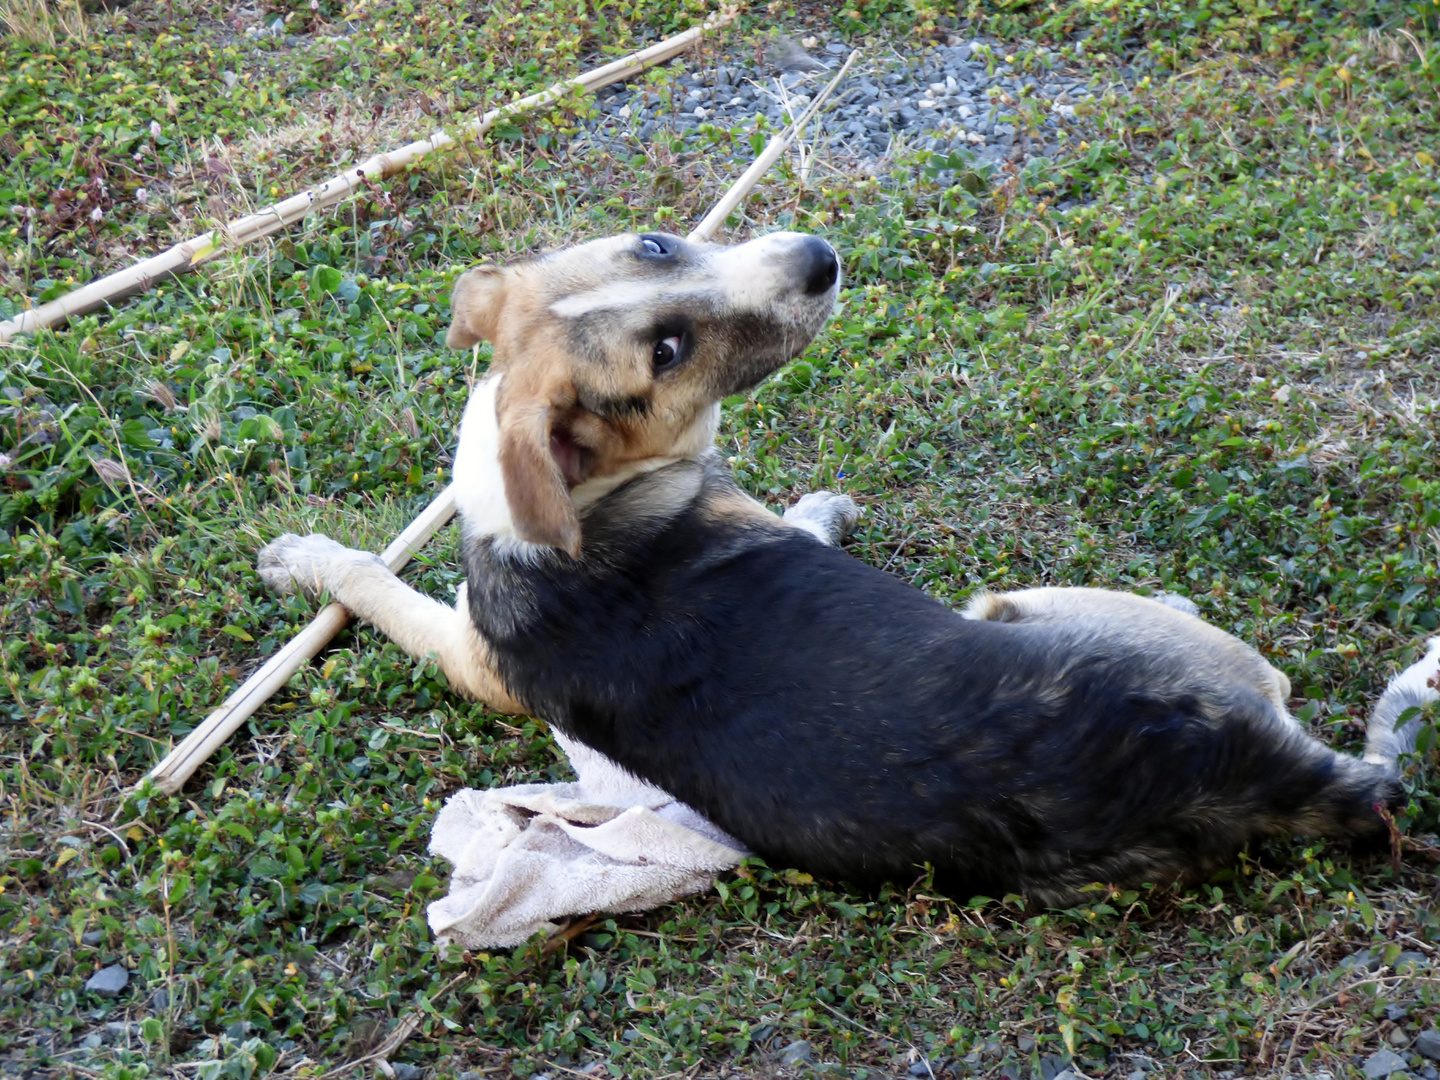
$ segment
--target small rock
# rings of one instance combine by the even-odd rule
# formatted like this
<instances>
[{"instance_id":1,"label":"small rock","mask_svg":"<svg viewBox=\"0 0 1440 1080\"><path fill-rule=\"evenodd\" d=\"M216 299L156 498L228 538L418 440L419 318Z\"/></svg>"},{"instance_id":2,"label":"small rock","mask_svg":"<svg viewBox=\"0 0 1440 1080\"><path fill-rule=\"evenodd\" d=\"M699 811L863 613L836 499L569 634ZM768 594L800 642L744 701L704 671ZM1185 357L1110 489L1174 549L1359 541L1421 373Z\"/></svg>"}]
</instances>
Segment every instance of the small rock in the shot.
<instances>
[{"instance_id":1,"label":"small rock","mask_svg":"<svg viewBox=\"0 0 1440 1080\"><path fill-rule=\"evenodd\" d=\"M1410 950L1401 952L1396 958L1393 965L1395 971L1402 971L1409 967L1420 968L1429 966L1429 959L1422 953Z\"/></svg>"},{"instance_id":2,"label":"small rock","mask_svg":"<svg viewBox=\"0 0 1440 1080\"><path fill-rule=\"evenodd\" d=\"M1406 1072L1407 1064L1404 1058L1388 1049L1381 1049L1370 1055L1365 1061L1363 1067L1363 1073L1370 1080L1383 1080L1393 1074Z\"/></svg>"},{"instance_id":3,"label":"small rock","mask_svg":"<svg viewBox=\"0 0 1440 1080\"><path fill-rule=\"evenodd\" d=\"M1404 1019L1409 1013L1409 1006L1398 1003L1385 1003L1384 1010L1386 1018L1392 1022L1398 1022Z\"/></svg>"},{"instance_id":4,"label":"small rock","mask_svg":"<svg viewBox=\"0 0 1440 1080\"><path fill-rule=\"evenodd\" d=\"M93 947L101 945L105 939L104 931L95 930L85 932L81 936L81 944L85 946Z\"/></svg>"},{"instance_id":5,"label":"small rock","mask_svg":"<svg viewBox=\"0 0 1440 1080\"><path fill-rule=\"evenodd\" d=\"M132 1029L136 1029L133 1034L138 1035L138 1025L112 1021L105 1024L102 1033L103 1042L112 1045L123 1045L128 1043L132 1037Z\"/></svg>"},{"instance_id":6,"label":"small rock","mask_svg":"<svg viewBox=\"0 0 1440 1080\"><path fill-rule=\"evenodd\" d=\"M832 55L839 56L845 55L849 51L849 46L842 42L832 42L826 45L826 52Z\"/></svg>"},{"instance_id":7,"label":"small rock","mask_svg":"<svg viewBox=\"0 0 1440 1080\"><path fill-rule=\"evenodd\" d=\"M1037 1041L1032 1037L1027 1035L1023 1035L1017 1038L1017 1049L1022 1053L1027 1054L1034 1050Z\"/></svg>"},{"instance_id":8,"label":"small rock","mask_svg":"<svg viewBox=\"0 0 1440 1080\"><path fill-rule=\"evenodd\" d=\"M1440 1061L1440 1029L1433 1028L1420 1033L1415 1042L1415 1048L1418 1053L1431 1060Z\"/></svg>"},{"instance_id":9,"label":"small rock","mask_svg":"<svg viewBox=\"0 0 1440 1080\"><path fill-rule=\"evenodd\" d=\"M1013 1060L1005 1062L1001 1065L996 1075L1001 1080L1022 1080L1023 1076L1023 1070L1018 1062Z\"/></svg>"},{"instance_id":10,"label":"small rock","mask_svg":"<svg viewBox=\"0 0 1440 1080\"><path fill-rule=\"evenodd\" d=\"M783 1048L778 1055L779 1062L783 1065L791 1066L801 1064L809 1064L813 1058L813 1051L807 1040L796 1040Z\"/></svg>"},{"instance_id":11,"label":"small rock","mask_svg":"<svg viewBox=\"0 0 1440 1080\"><path fill-rule=\"evenodd\" d=\"M96 972L86 981L85 990L106 999L114 999L127 987L129 979L128 971L121 964L113 964Z\"/></svg>"},{"instance_id":12,"label":"small rock","mask_svg":"<svg viewBox=\"0 0 1440 1080\"><path fill-rule=\"evenodd\" d=\"M1417 1070L1423 1080L1440 1080L1440 1071L1433 1066L1426 1065Z\"/></svg>"},{"instance_id":13,"label":"small rock","mask_svg":"<svg viewBox=\"0 0 1440 1080\"><path fill-rule=\"evenodd\" d=\"M1056 1080L1062 1072L1069 1072L1067 1059L1057 1055L1048 1055L1041 1058L1040 1065L1041 1080Z\"/></svg>"},{"instance_id":14,"label":"small rock","mask_svg":"<svg viewBox=\"0 0 1440 1080\"><path fill-rule=\"evenodd\" d=\"M980 1051L984 1057L998 1057L1002 1052L1001 1043L997 1040L990 1040L985 1042Z\"/></svg>"},{"instance_id":15,"label":"small rock","mask_svg":"<svg viewBox=\"0 0 1440 1080\"><path fill-rule=\"evenodd\" d=\"M1390 1032L1386 1040L1392 1047L1401 1048L1408 1046L1411 1041L1411 1037L1404 1029L1397 1027Z\"/></svg>"},{"instance_id":16,"label":"small rock","mask_svg":"<svg viewBox=\"0 0 1440 1080\"><path fill-rule=\"evenodd\" d=\"M919 1078L924 1078L932 1075L932 1067L927 1059L921 1058L909 1066L908 1071L908 1076Z\"/></svg>"},{"instance_id":17,"label":"small rock","mask_svg":"<svg viewBox=\"0 0 1440 1080\"><path fill-rule=\"evenodd\" d=\"M1051 1080L1080 1080L1074 1072L1067 1068L1056 1074Z\"/></svg>"},{"instance_id":18,"label":"small rock","mask_svg":"<svg viewBox=\"0 0 1440 1080\"><path fill-rule=\"evenodd\" d=\"M395 1080L419 1080L423 1075L423 1069L412 1064L402 1063L392 1063Z\"/></svg>"},{"instance_id":19,"label":"small rock","mask_svg":"<svg viewBox=\"0 0 1440 1080\"><path fill-rule=\"evenodd\" d=\"M1140 1069L1137 1069L1126 1075L1126 1080L1145 1080L1146 1075L1144 1071Z\"/></svg>"},{"instance_id":20,"label":"small rock","mask_svg":"<svg viewBox=\"0 0 1440 1080\"><path fill-rule=\"evenodd\" d=\"M162 987L153 994L150 999L150 1007L153 1011L160 1012L168 1009L170 1004L170 996L167 990Z\"/></svg>"},{"instance_id":21,"label":"small rock","mask_svg":"<svg viewBox=\"0 0 1440 1080\"><path fill-rule=\"evenodd\" d=\"M456 1080L484 1080L483 1074L478 1071L471 1070L458 1074Z\"/></svg>"}]
</instances>

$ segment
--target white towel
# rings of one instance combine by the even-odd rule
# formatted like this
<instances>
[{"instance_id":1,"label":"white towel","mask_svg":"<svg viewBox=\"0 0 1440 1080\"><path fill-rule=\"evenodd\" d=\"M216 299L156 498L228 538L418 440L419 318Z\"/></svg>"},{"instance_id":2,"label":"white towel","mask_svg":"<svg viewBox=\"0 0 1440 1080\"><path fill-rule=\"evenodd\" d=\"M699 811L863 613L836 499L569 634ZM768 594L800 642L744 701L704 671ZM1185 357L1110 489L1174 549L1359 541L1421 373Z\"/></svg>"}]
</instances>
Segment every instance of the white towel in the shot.
<instances>
[{"instance_id":1,"label":"white towel","mask_svg":"<svg viewBox=\"0 0 1440 1080\"><path fill-rule=\"evenodd\" d=\"M538 931L558 933L567 917L594 912L642 911L709 888L716 874L737 865L746 853L741 845L699 814L664 791L633 776L602 755L555 732L556 739L579 776L575 783L521 785L481 791L466 788L453 795L442 809L432 831L430 851L453 863L449 895L429 905L428 920L439 941L476 949L519 945Z\"/></svg>"}]
</instances>

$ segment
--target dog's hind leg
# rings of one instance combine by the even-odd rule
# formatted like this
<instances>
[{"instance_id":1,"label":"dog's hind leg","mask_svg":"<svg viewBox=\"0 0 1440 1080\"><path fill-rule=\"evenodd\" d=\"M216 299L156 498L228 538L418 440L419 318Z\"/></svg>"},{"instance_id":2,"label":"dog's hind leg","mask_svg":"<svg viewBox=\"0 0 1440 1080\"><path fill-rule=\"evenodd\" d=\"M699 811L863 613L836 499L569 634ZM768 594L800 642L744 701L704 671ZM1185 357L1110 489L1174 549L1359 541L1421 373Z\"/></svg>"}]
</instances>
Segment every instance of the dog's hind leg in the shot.
<instances>
[{"instance_id":1,"label":"dog's hind leg","mask_svg":"<svg viewBox=\"0 0 1440 1080\"><path fill-rule=\"evenodd\" d=\"M283 594L298 591L313 600L325 592L361 619L369 622L418 660L433 652L452 687L502 713L525 712L507 691L490 663L489 649L470 619L467 600L463 588L453 609L423 595L406 585L374 554L350 549L318 533L303 537L286 533L259 551L257 571L272 591Z\"/></svg>"},{"instance_id":2,"label":"dog's hind leg","mask_svg":"<svg viewBox=\"0 0 1440 1080\"><path fill-rule=\"evenodd\" d=\"M1402 754L1414 752L1420 725L1418 717L1413 716L1400 723L1401 717L1408 710L1418 708L1440 699L1440 637L1428 640L1426 654L1390 681L1375 707L1367 726L1367 743L1364 761L1377 764L1393 764Z\"/></svg>"},{"instance_id":3,"label":"dog's hind leg","mask_svg":"<svg viewBox=\"0 0 1440 1080\"><path fill-rule=\"evenodd\" d=\"M833 546L838 545L853 529L859 518L859 507L849 496L825 491L804 494L796 503L785 510L781 518L785 524L808 531L824 543Z\"/></svg>"}]
</instances>

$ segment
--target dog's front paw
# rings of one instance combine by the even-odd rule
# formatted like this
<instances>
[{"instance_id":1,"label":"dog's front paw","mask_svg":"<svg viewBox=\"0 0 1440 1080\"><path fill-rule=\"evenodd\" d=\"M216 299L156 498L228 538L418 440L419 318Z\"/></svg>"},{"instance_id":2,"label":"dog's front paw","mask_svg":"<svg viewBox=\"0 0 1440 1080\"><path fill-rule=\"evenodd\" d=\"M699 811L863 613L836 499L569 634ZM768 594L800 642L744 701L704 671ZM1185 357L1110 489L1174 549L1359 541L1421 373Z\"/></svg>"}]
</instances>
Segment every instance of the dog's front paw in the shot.
<instances>
[{"instance_id":1,"label":"dog's front paw","mask_svg":"<svg viewBox=\"0 0 1440 1080\"><path fill-rule=\"evenodd\" d=\"M330 588L328 576L329 570L351 554L351 550L322 534L311 534L304 537L285 533L261 549L257 557L257 572L270 590L281 595L299 592L311 601Z\"/></svg>"},{"instance_id":2,"label":"dog's front paw","mask_svg":"<svg viewBox=\"0 0 1440 1080\"><path fill-rule=\"evenodd\" d=\"M858 505L847 495L823 491L807 493L783 513L783 518L788 524L805 529L827 544L837 545L855 528L860 512Z\"/></svg>"}]
</instances>

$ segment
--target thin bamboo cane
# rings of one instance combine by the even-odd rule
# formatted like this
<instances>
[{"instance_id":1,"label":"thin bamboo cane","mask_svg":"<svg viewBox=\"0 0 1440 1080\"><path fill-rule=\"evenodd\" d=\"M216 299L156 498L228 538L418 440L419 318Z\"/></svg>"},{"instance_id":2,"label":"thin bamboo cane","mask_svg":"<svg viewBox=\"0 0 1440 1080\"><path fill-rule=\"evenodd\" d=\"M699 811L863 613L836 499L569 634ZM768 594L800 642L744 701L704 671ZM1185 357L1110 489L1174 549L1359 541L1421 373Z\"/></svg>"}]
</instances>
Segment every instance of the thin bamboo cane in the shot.
<instances>
[{"instance_id":1,"label":"thin bamboo cane","mask_svg":"<svg viewBox=\"0 0 1440 1080\"><path fill-rule=\"evenodd\" d=\"M445 130L386 154L377 155L318 186L216 229L188 239L164 252L85 286L0 324L0 345L20 334L51 326L149 288L169 277L195 268L226 250L245 246L291 225L311 213L334 206L349 197L368 180L388 177L425 156L480 138L502 120L551 104L577 89L592 91L627 78L678 55L710 32L731 22L739 8L726 7L700 25L628 56L492 110L461 126L453 136Z\"/></svg>"},{"instance_id":2,"label":"thin bamboo cane","mask_svg":"<svg viewBox=\"0 0 1440 1080\"><path fill-rule=\"evenodd\" d=\"M333 603L324 608L311 623L240 686L148 774L149 779L164 793L174 793L238 728L304 664L315 657L348 623L349 613L341 604ZM807 125L859 55L856 50L822 92L815 97L800 118L776 135L689 236L690 240L709 241L746 194ZM455 506L453 486L447 486L381 555L385 564L397 573L421 547L453 517Z\"/></svg>"}]
</instances>

